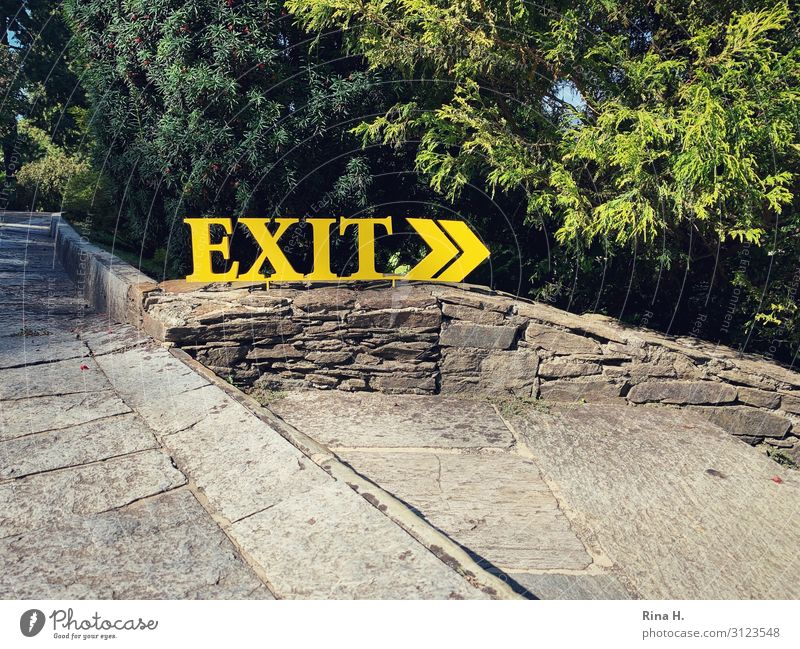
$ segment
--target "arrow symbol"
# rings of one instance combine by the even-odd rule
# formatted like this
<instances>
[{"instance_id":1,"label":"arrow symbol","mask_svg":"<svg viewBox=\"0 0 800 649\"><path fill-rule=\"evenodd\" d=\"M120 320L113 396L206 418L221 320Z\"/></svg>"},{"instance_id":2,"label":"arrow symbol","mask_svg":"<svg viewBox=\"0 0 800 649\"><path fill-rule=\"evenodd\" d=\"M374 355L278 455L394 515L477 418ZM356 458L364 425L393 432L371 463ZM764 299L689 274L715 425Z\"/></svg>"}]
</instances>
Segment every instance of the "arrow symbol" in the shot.
<instances>
[{"instance_id":1,"label":"arrow symbol","mask_svg":"<svg viewBox=\"0 0 800 649\"><path fill-rule=\"evenodd\" d=\"M408 280L433 280L434 276L452 261L454 262L437 277L435 281L460 282L481 263L490 256L490 252L464 222L453 220L440 220L408 218L408 222L432 250L403 277Z\"/></svg>"}]
</instances>

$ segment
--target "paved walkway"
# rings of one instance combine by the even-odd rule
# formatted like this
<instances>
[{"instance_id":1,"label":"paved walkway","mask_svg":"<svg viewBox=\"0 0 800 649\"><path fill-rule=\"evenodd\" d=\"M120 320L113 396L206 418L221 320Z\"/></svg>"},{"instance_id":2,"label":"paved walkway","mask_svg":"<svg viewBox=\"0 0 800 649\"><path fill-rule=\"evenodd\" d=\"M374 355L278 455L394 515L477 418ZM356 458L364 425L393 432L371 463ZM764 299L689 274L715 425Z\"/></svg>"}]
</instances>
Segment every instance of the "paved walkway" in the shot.
<instances>
[{"instance_id":1,"label":"paved walkway","mask_svg":"<svg viewBox=\"0 0 800 649\"><path fill-rule=\"evenodd\" d=\"M340 598L476 598L513 596L513 592L544 598L798 598L800 478L721 430L674 409L588 406L552 407L518 401L498 402L422 396L332 392L300 392L261 395L266 409L192 362L87 309L75 286L53 260L53 248L42 223L0 225L0 517L0 597Z\"/></svg>"},{"instance_id":2,"label":"paved walkway","mask_svg":"<svg viewBox=\"0 0 800 649\"><path fill-rule=\"evenodd\" d=\"M511 580L519 591L528 590L543 598L602 598L625 599L635 596L597 544L584 543L520 437L506 424L497 407L487 402L436 396L330 392L298 392L275 395L268 406L285 420L327 445L359 472L410 505L435 526L475 554L482 566Z\"/></svg>"},{"instance_id":3,"label":"paved walkway","mask_svg":"<svg viewBox=\"0 0 800 649\"><path fill-rule=\"evenodd\" d=\"M541 598L772 599L799 598L800 473L781 466L729 434L678 409L532 403L516 400L495 403L440 397L331 392L280 393L267 396L268 406L289 422L325 443L359 472L408 503L424 517L475 554L484 566Z\"/></svg>"},{"instance_id":4,"label":"paved walkway","mask_svg":"<svg viewBox=\"0 0 800 649\"><path fill-rule=\"evenodd\" d=\"M3 335L0 339L0 597L29 598L368 598L484 598L492 594L474 586L346 484L332 477L239 403L163 349L140 337L132 327L109 323L102 315L92 314L56 262L46 229L22 227L0 225L0 293Z\"/></svg>"}]
</instances>

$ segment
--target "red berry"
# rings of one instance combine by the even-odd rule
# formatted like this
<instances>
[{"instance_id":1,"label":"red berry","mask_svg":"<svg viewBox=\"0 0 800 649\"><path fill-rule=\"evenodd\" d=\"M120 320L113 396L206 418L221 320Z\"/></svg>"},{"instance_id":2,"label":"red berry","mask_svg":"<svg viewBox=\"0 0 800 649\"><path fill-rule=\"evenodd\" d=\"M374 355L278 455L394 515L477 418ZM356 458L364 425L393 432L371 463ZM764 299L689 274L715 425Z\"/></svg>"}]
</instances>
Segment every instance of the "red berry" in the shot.
<instances>
[{"instance_id":1,"label":"red berry","mask_svg":"<svg viewBox=\"0 0 800 649\"><path fill-rule=\"evenodd\" d=\"M265 64L263 63L259 63L257 67L262 70L265 68Z\"/></svg>"},{"instance_id":2,"label":"red berry","mask_svg":"<svg viewBox=\"0 0 800 649\"><path fill-rule=\"evenodd\" d=\"M149 63L149 59L146 59L142 62L143 66L148 66L150 62Z\"/></svg>"},{"instance_id":3,"label":"red berry","mask_svg":"<svg viewBox=\"0 0 800 649\"><path fill-rule=\"evenodd\" d=\"M134 39L137 44L141 43L142 41L141 37L137 37Z\"/></svg>"},{"instance_id":4,"label":"red berry","mask_svg":"<svg viewBox=\"0 0 800 649\"><path fill-rule=\"evenodd\" d=\"M113 49L114 47L114 43L108 43L108 47L109 49Z\"/></svg>"},{"instance_id":5,"label":"red berry","mask_svg":"<svg viewBox=\"0 0 800 649\"><path fill-rule=\"evenodd\" d=\"M81 364L80 366L80 370L89 370L89 366L85 364Z\"/></svg>"}]
</instances>

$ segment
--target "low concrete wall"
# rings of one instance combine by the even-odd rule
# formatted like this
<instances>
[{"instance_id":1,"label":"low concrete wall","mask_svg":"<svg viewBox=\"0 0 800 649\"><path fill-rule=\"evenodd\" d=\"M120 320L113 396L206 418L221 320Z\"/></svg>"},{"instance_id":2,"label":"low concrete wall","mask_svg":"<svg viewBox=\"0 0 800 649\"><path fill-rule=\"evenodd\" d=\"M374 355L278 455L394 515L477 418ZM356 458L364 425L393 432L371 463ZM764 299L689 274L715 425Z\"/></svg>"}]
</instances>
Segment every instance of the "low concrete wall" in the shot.
<instances>
[{"instance_id":1,"label":"low concrete wall","mask_svg":"<svg viewBox=\"0 0 800 649\"><path fill-rule=\"evenodd\" d=\"M57 215L51 221L50 234L55 240L55 248L57 257L78 286L89 303L99 311L107 313L116 321L142 326L142 300L143 294L158 287L155 281L112 254L92 244Z\"/></svg>"},{"instance_id":2,"label":"low concrete wall","mask_svg":"<svg viewBox=\"0 0 800 649\"><path fill-rule=\"evenodd\" d=\"M286 286L265 291L262 284L191 285L179 280L157 284L131 266L85 241L63 222L54 226L59 257L96 308L107 311L117 320L141 326L155 339L178 346L215 372L247 388L270 390L309 388L380 391L390 393L506 395L546 401L608 403L624 406L657 404L691 410L751 444L764 444L798 462L800 457L800 373L765 360L691 338L677 338L626 326L608 317L592 314L578 315L474 286L410 283L391 285Z\"/></svg>"}]
</instances>

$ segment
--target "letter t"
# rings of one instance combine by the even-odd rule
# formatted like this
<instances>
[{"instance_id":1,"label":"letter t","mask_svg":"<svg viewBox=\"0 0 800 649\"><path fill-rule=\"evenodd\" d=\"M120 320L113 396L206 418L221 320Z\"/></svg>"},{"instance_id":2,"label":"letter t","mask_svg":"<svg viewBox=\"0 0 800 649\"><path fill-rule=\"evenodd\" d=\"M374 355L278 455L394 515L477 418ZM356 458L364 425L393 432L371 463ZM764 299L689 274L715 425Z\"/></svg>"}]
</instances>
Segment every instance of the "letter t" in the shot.
<instances>
[{"instance_id":1,"label":"letter t","mask_svg":"<svg viewBox=\"0 0 800 649\"><path fill-rule=\"evenodd\" d=\"M391 217L379 218L349 218L341 217L340 222L340 235L344 234L349 225L355 225L357 229L359 270L345 279L366 280L383 279L383 274L379 274L375 268L375 227L380 224L385 228L388 234L392 234L392 226Z\"/></svg>"}]
</instances>

